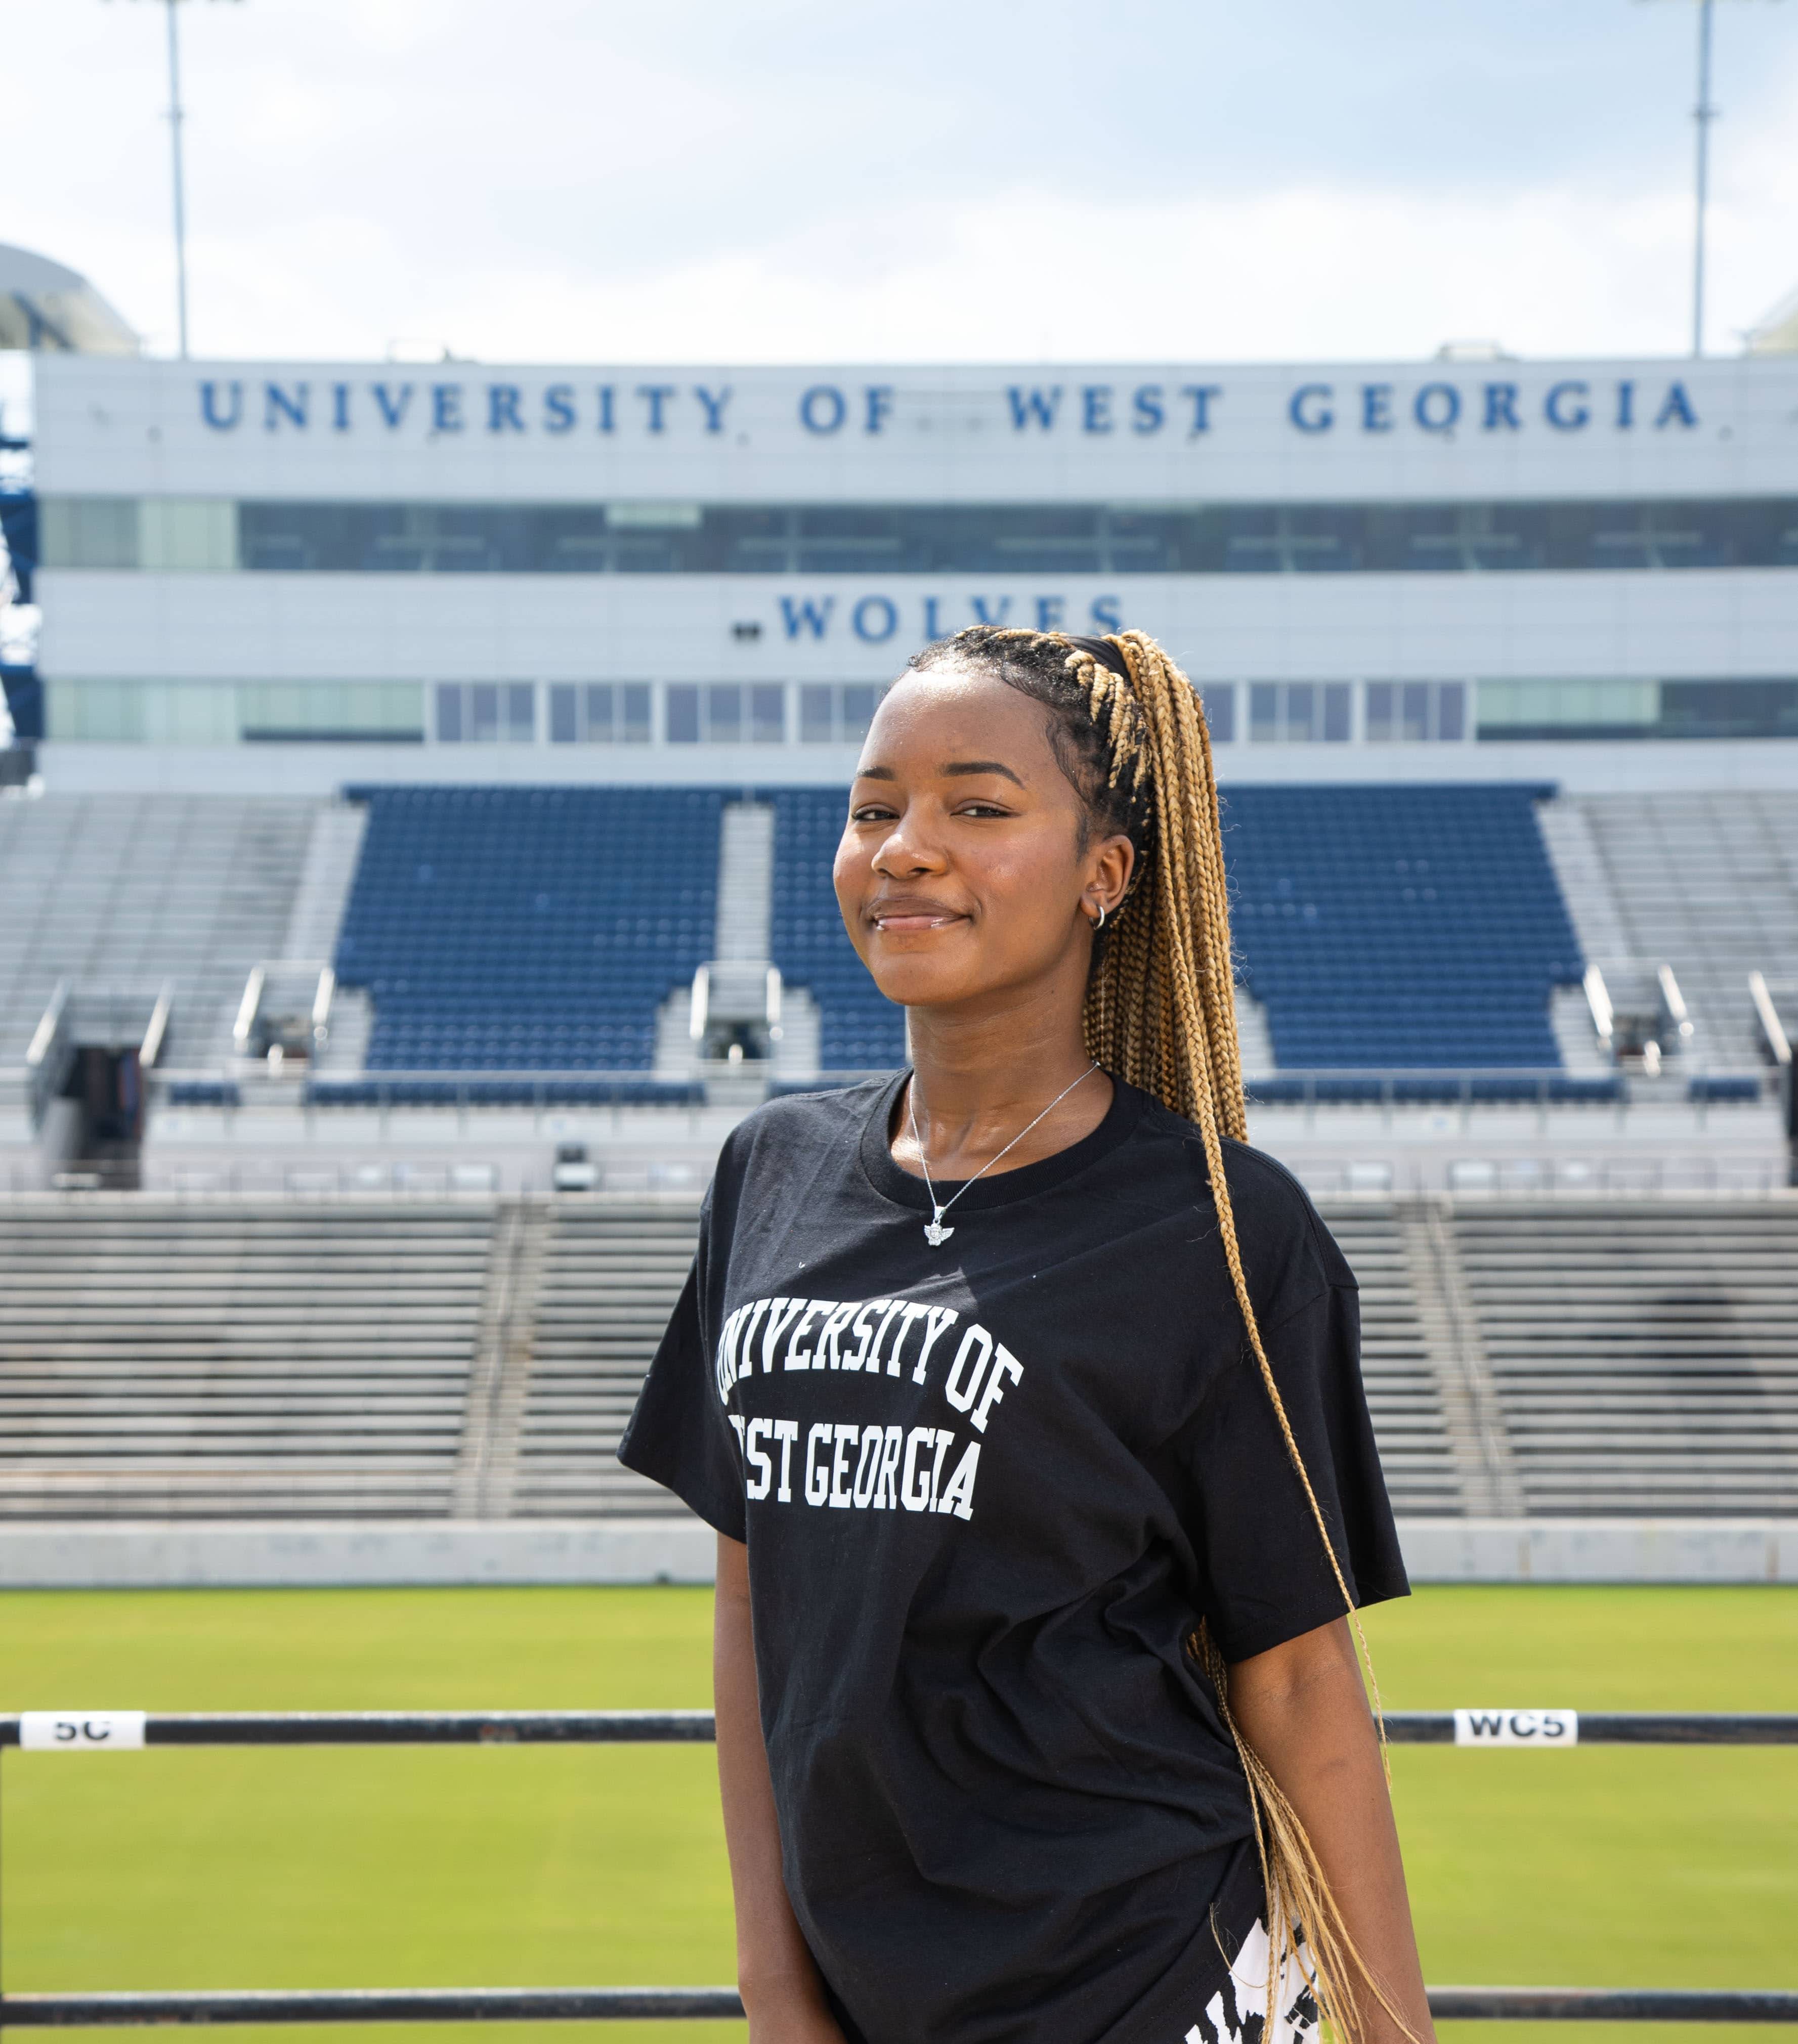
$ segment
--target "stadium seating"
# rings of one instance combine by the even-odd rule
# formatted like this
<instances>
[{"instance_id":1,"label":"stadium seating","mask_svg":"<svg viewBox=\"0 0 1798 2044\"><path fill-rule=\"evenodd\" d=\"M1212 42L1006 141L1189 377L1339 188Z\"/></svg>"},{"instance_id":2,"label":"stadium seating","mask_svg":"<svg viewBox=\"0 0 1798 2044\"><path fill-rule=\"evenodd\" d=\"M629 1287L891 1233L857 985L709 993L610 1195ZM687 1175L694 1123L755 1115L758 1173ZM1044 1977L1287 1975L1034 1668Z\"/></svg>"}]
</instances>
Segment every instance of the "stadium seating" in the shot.
<instances>
[{"instance_id":1,"label":"stadium seating","mask_svg":"<svg viewBox=\"0 0 1798 2044\"><path fill-rule=\"evenodd\" d=\"M573 1198L296 1201L100 1196L0 1203L0 1516L48 1518L337 1516L536 1517L678 1512L675 1500L617 1466L613 1451L691 1258L697 1212L690 1200L619 1204ZM1362 1282L1364 1374L1394 1504L1408 1515L1742 1516L1788 1513L1798 1486L1798 1200L1781 1197L1683 1202L1646 1198L1340 1200L1323 1208Z\"/></svg>"},{"instance_id":2,"label":"stadium seating","mask_svg":"<svg viewBox=\"0 0 1798 2044\"><path fill-rule=\"evenodd\" d=\"M1578 980L1585 966L1533 813L1546 789L1503 786L1235 786L1225 793L1224 840L1242 983L1264 1005L1278 1064L1289 1069L1557 1067L1561 1061L1549 1016L1552 988ZM879 996L847 942L834 906L828 870L843 824L840 790L790 788L766 793L776 811L773 947L785 977L810 989L822 1009L821 1062L825 1069L889 1067L904 1059L903 1018Z\"/></svg>"},{"instance_id":3,"label":"stadium seating","mask_svg":"<svg viewBox=\"0 0 1798 2044\"><path fill-rule=\"evenodd\" d=\"M695 1213L688 1204L593 1208L563 1202L551 1215L534 1324L534 1361L519 1442L512 1509L519 1516L581 1516L597 1512L662 1514L684 1509L670 1493L617 1464L613 1453L635 1403L643 1375L678 1297L693 1256L697 1233Z\"/></svg>"},{"instance_id":4,"label":"stadium seating","mask_svg":"<svg viewBox=\"0 0 1798 2044\"><path fill-rule=\"evenodd\" d=\"M1585 1202L1525 1206L1463 1202L1452 1216L1455 1243L1526 1510L1533 1514L1791 1515L1798 1489L1798 1201Z\"/></svg>"},{"instance_id":5,"label":"stadium seating","mask_svg":"<svg viewBox=\"0 0 1798 2044\"><path fill-rule=\"evenodd\" d=\"M1398 1216L1389 1205L1358 1202L1339 1205L1328 1216L1332 1231L1357 1275L1361 1293L1363 1377L1378 1439L1387 1485L1397 1511L1420 1516L1452 1516L1462 1510L1462 1485L1407 1258L1407 1247Z\"/></svg>"},{"instance_id":6,"label":"stadium seating","mask_svg":"<svg viewBox=\"0 0 1798 2044\"><path fill-rule=\"evenodd\" d=\"M370 786L345 791L369 805L370 820L336 950L337 974L346 986L367 989L375 1010L366 1064L370 1070L645 1070L654 1062L657 1009L670 990L686 986L713 950L721 793L709 789Z\"/></svg>"},{"instance_id":7,"label":"stadium seating","mask_svg":"<svg viewBox=\"0 0 1798 2044\"><path fill-rule=\"evenodd\" d=\"M1696 1026L1692 1058L1713 1073L1754 1074L1762 1055L1746 986L1749 973L1758 970L1789 998L1798 994L1798 793L1750 790L1562 796L1552 805L1556 826L1571 824L1584 836L1579 885L1566 890L1585 948L1608 971L1617 952L1647 968L1671 965Z\"/></svg>"},{"instance_id":8,"label":"stadium seating","mask_svg":"<svg viewBox=\"0 0 1798 2044\"><path fill-rule=\"evenodd\" d=\"M1232 786L1224 794L1224 842L1242 982L1264 1006L1279 1066L1287 1068L1557 1067L1562 1060L1549 1019L1553 986L1578 981L1585 965L1532 810L1547 790L1503 785L1396 786Z\"/></svg>"},{"instance_id":9,"label":"stadium seating","mask_svg":"<svg viewBox=\"0 0 1798 2044\"><path fill-rule=\"evenodd\" d=\"M450 1509L494 1222L493 1205L174 1202L131 1196L89 1201L18 1203L0 1214L0 1516L42 1518L437 1515Z\"/></svg>"},{"instance_id":10,"label":"stadium seating","mask_svg":"<svg viewBox=\"0 0 1798 2044\"><path fill-rule=\"evenodd\" d=\"M127 794L76 796L52 793L0 808L0 1066L19 1063L60 979L69 978L79 991L150 995L172 981L175 999L166 1061L198 1066L229 1053L231 1024L252 966L281 954L319 803L288 797Z\"/></svg>"}]
</instances>

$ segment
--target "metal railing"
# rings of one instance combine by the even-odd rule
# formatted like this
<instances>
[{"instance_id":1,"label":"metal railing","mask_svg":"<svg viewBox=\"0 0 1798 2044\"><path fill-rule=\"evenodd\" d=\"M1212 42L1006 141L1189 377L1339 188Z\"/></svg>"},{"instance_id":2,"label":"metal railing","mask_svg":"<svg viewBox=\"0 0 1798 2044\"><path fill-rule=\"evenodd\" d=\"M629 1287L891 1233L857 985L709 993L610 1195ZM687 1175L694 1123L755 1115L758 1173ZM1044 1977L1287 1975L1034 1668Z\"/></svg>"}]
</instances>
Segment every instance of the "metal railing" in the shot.
<instances>
[{"instance_id":1,"label":"metal railing","mask_svg":"<svg viewBox=\"0 0 1798 2044\"><path fill-rule=\"evenodd\" d=\"M0 2029L184 2024L742 2019L744 2009L732 1987L560 1987L0 1993ZM0 1746L71 1754L202 1746L706 1743L716 1739L711 1711L655 1712L39 1712L0 1716ZM1798 1714L1589 1712L1505 1708L1388 1713L1385 1722L1391 1742L1552 1750L1584 1745L1731 1746L1798 1744ZM1450 1986L1427 1989L1431 2014L1438 2020L1548 2020L1798 2023L1798 1991Z\"/></svg>"}]
</instances>

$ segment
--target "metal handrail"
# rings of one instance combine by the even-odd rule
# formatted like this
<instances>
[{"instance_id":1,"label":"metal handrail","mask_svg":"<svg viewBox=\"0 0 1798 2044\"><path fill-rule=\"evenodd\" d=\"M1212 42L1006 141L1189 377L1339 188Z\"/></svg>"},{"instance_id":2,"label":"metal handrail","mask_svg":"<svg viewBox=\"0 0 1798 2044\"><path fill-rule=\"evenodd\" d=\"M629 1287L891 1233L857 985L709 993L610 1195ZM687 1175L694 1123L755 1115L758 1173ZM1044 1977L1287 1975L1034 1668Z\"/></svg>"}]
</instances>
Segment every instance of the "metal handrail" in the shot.
<instances>
[{"instance_id":1,"label":"metal handrail","mask_svg":"<svg viewBox=\"0 0 1798 2044\"><path fill-rule=\"evenodd\" d=\"M730 1987L560 1987L43 1992L0 1994L0 2029L250 2023L743 2019L740 1995ZM705 1710L158 1713L64 1712L36 1719L36 1731L53 1741L66 1730L69 1750L94 1750L120 1732L120 1746L711 1742L715 1738L715 1714ZM1766 1990L1447 1986L1427 1989L1431 2014L1439 2020L1592 2020L1798 2023L1798 1992ZM1731 1745L1798 1743L1798 1714L1600 1712L1578 1716L1578 1743ZM1385 1723L1395 1743L1458 1743L1458 1719L1530 1721L1571 1720L1570 1712L1391 1712ZM0 1746L17 1746L36 1713L0 1715Z\"/></svg>"},{"instance_id":2,"label":"metal handrail","mask_svg":"<svg viewBox=\"0 0 1798 2044\"><path fill-rule=\"evenodd\" d=\"M0 1997L0 2027L132 2027L175 2024L571 2020L743 2019L745 2011L737 1990L725 1987L422 1988L7 1994ZM1740 1990L1450 1986L1426 1989L1431 2017L1443 2020L1545 2020L1792 2023L1798 2021L1798 1992Z\"/></svg>"},{"instance_id":3,"label":"metal handrail","mask_svg":"<svg viewBox=\"0 0 1798 2044\"><path fill-rule=\"evenodd\" d=\"M709 1742L716 1738L713 1712L693 1709L666 1711L259 1712L145 1714L141 1724L141 1743L152 1746L210 1746ZM1798 1744L1798 1713L1577 1712L1577 1744L1769 1746ZM1393 1744L1454 1744L1458 1713L1449 1711L1385 1712L1386 1737ZM0 1715L0 1748L20 1745L21 1713ZM1470 1714L1493 1719L1573 1715L1494 1706ZM117 1719L122 1713L71 1712L57 1715L71 1725Z\"/></svg>"}]
</instances>

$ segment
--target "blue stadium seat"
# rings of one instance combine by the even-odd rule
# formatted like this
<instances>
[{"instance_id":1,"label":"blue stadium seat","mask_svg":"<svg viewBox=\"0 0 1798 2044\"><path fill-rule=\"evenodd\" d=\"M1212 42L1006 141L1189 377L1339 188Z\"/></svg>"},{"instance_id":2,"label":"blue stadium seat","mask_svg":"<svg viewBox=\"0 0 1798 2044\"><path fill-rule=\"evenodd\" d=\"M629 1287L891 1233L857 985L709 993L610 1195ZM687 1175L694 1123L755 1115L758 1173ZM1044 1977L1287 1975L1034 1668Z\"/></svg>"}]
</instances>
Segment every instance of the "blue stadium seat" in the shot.
<instances>
[{"instance_id":1,"label":"blue stadium seat","mask_svg":"<svg viewBox=\"0 0 1798 2044\"><path fill-rule=\"evenodd\" d=\"M1585 965L1537 824L1533 805L1551 791L1526 785L1240 786L1226 793L1224 836L1240 980L1266 1006L1277 1064L1288 1069L1558 1068L1561 1060L1549 1017L1551 989L1580 980ZM821 1009L821 1062L827 1070L893 1066L905 1059L903 1015L879 995L843 934L830 884L830 866L845 813L843 790L790 787L758 792L776 811L772 946L775 961L789 982L809 988Z\"/></svg>"},{"instance_id":2,"label":"blue stadium seat","mask_svg":"<svg viewBox=\"0 0 1798 2044\"><path fill-rule=\"evenodd\" d=\"M1278 1065L1288 1068L1558 1067L1561 1059L1549 1016L1552 988L1580 980L1585 964L1535 819L1534 804L1551 791L1516 784L1240 787L1226 791L1224 834L1240 980L1265 1005Z\"/></svg>"},{"instance_id":3,"label":"blue stadium seat","mask_svg":"<svg viewBox=\"0 0 1798 2044\"><path fill-rule=\"evenodd\" d=\"M499 787L352 786L346 795L369 806L369 823L337 947L336 968L344 985L367 989L375 1012L367 1062L370 1070L647 1070L654 1062L657 1009L713 952L722 790L687 788Z\"/></svg>"}]
</instances>

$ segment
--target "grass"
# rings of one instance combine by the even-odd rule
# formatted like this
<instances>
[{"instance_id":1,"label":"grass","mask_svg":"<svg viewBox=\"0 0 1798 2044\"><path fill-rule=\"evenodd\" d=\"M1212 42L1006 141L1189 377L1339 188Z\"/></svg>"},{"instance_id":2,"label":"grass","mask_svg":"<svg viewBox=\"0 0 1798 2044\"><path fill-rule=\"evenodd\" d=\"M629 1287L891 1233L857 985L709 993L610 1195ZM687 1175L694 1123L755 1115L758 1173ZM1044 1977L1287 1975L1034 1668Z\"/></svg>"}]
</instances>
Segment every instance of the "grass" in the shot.
<instances>
[{"instance_id":1,"label":"grass","mask_svg":"<svg viewBox=\"0 0 1798 2044\"><path fill-rule=\"evenodd\" d=\"M129 1757L8 1754L4 1765L4 1977L11 1988L725 1982L732 1977L728 1898L709 1748L366 1750L158 1750ZM1397 1748L1394 1784L1428 1977L1440 1981L1798 1987L1798 1750L1589 1750L1554 1755ZM282 1708L686 1706L709 1700L709 1593L661 1589L12 1593L0 1595L0 1708ZM1494 1589L1429 1589L1366 1620L1389 1707L1508 1704L1622 1708L1798 1708L1798 1590ZM1465 2044L1671 2044L1674 2026L1448 2026ZM617 2044L719 2044L742 2037L736 2024L595 2026ZM544 2044L532 2028L444 2025L430 2044ZM405 2031L235 2031L238 2038L399 2044Z\"/></svg>"}]
</instances>

